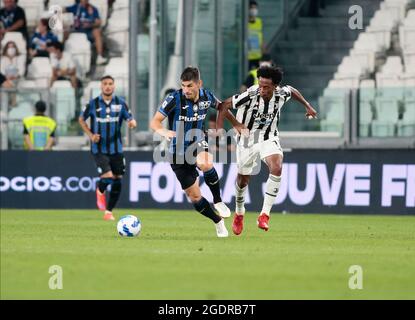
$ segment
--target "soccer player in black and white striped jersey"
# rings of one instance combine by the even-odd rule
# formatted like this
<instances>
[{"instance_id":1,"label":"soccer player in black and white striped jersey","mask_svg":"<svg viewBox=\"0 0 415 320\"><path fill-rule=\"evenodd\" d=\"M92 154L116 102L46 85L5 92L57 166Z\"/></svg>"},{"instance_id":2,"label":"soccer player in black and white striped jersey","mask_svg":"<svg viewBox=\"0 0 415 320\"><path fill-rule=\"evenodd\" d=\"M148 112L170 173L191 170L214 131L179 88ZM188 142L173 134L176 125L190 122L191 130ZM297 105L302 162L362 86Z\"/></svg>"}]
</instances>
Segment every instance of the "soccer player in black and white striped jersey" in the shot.
<instances>
[{"instance_id":1,"label":"soccer player in black and white striped jersey","mask_svg":"<svg viewBox=\"0 0 415 320\"><path fill-rule=\"evenodd\" d=\"M317 112L305 99L298 90L290 86L280 86L283 74L280 68L272 66L266 66L258 69L259 84L251 87L243 93L235 95L219 105L219 113L217 123L217 130L222 129L225 116L230 108L237 109L236 119L246 127L244 135L239 136L237 147L237 158L238 174L236 184L236 207L233 225L233 232L237 235L241 234L243 227L243 219L245 211L244 200L247 187L258 157L266 163L269 169L269 177L267 181L262 210L258 218L258 227L266 231L269 229L269 218L271 209L280 187L283 158L283 152L279 142L278 131L281 109L284 103L292 97L304 105L306 110L306 119L317 118Z\"/></svg>"}]
</instances>

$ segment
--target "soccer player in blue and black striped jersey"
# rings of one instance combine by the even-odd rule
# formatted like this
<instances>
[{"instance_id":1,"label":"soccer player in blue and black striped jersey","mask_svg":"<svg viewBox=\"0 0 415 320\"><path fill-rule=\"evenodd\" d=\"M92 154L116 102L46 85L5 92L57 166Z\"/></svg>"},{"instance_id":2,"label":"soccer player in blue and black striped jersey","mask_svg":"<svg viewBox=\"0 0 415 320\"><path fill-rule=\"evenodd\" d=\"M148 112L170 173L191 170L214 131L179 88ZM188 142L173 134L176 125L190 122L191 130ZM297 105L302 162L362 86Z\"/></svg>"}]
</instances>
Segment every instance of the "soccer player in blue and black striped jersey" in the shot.
<instances>
[{"instance_id":1,"label":"soccer player in blue and black striped jersey","mask_svg":"<svg viewBox=\"0 0 415 320\"><path fill-rule=\"evenodd\" d=\"M218 237L227 237L228 235L223 219L230 216L230 209L221 201L219 177L213 165L213 157L208 151L208 145L204 128L204 123L209 108L216 108L219 102L211 92L203 88L199 70L193 67L186 67L181 76L181 89L169 94L159 108L149 126L157 133L171 141L169 151L171 158L171 166L184 191L191 201L198 212L212 220L215 224ZM219 214L218 216L207 201L201 194L198 179L199 175L197 168L203 172L205 181L212 193L215 207ZM162 122L168 117L169 126L168 130L164 128Z\"/></svg>"},{"instance_id":2,"label":"soccer player in blue and black striped jersey","mask_svg":"<svg viewBox=\"0 0 415 320\"><path fill-rule=\"evenodd\" d=\"M125 101L114 94L115 85L114 80L111 76L104 76L101 80L101 95L92 100L85 106L80 115L79 120L80 125L91 141L91 150L99 172L100 178L96 192L97 200L97 205L100 210L105 211L104 220L115 220L112 212L120 196L122 186L121 181L122 177L125 172L125 159L123 154L121 128L123 121L127 121L129 129L135 129L136 123ZM108 203L106 203L105 191L110 184L111 188ZM91 120L91 125L89 128L85 121L90 118Z\"/></svg>"}]
</instances>

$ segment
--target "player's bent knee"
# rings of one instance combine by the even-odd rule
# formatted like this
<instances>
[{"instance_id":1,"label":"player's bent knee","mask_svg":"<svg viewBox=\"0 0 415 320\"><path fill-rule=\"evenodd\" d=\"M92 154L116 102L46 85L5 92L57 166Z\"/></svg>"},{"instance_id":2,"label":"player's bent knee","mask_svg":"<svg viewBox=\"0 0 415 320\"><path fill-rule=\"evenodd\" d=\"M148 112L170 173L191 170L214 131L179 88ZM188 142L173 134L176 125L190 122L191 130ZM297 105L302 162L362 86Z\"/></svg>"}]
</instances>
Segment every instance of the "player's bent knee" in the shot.
<instances>
[{"instance_id":1,"label":"player's bent knee","mask_svg":"<svg viewBox=\"0 0 415 320\"><path fill-rule=\"evenodd\" d=\"M200 201L202 197L200 193L201 192L186 192L187 195L192 203L195 203Z\"/></svg>"},{"instance_id":2,"label":"player's bent knee","mask_svg":"<svg viewBox=\"0 0 415 320\"><path fill-rule=\"evenodd\" d=\"M211 170L213 167L213 163L209 162L205 163L201 163L199 166L200 169L204 172Z\"/></svg>"},{"instance_id":3,"label":"player's bent knee","mask_svg":"<svg viewBox=\"0 0 415 320\"><path fill-rule=\"evenodd\" d=\"M270 167L270 174L274 175L275 176L281 176L282 172L282 166L278 165L277 165Z\"/></svg>"},{"instance_id":4,"label":"player's bent knee","mask_svg":"<svg viewBox=\"0 0 415 320\"><path fill-rule=\"evenodd\" d=\"M240 188L244 188L249 184L250 176L245 176L239 175L237 178L237 183Z\"/></svg>"}]
</instances>

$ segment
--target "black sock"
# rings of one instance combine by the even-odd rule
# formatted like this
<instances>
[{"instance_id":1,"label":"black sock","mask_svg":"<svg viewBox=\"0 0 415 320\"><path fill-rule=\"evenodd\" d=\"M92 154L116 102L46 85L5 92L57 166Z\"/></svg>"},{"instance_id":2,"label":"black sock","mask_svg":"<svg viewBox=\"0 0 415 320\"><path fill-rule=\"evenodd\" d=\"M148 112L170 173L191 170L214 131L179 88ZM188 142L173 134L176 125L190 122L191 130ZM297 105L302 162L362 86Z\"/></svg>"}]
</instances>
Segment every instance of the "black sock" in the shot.
<instances>
[{"instance_id":1,"label":"black sock","mask_svg":"<svg viewBox=\"0 0 415 320\"><path fill-rule=\"evenodd\" d=\"M112 212L112 211L119 199L121 192L122 185L121 183L121 179L114 179L112 185L111 192L110 190L110 195L107 207L107 210Z\"/></svg>"},{"instance_id":2,"label":"black sock","mask_svg":"<svg viewBox=\"0 0 415 320\"><path fill-rule=\"evenodd\" d=\"M196 210L200 213L213 221L213 222L217 223L222 220L221 219L214 211L211 207L209 203L206 199L202 197L200 201L196 203L193 203L194 206Z\"/></svg>"},{"instance_id":3,"label":"black sock","mask_svg":"<svg viewBox=\"0 0 415 320\"><path fill-rule=\"evenodd\" d=\"M212 169L206 172L204 172L204 178L206 183L210 189L213 196L214 203L222 202L221 196L220 193L220 189L219 178L215 168L212 168Z\"/></svg>"},{"instance_id":4,"label":"black sock","mask_svg":"<svg viewBox=\"0 0 415 320\"><path fill-rule=\"evenodd\" d=\"M101 178L98 183L98 188L101 193L104 193L109 185L113 183L113 179L109 178Z\"/></svg>"}]
</instances>

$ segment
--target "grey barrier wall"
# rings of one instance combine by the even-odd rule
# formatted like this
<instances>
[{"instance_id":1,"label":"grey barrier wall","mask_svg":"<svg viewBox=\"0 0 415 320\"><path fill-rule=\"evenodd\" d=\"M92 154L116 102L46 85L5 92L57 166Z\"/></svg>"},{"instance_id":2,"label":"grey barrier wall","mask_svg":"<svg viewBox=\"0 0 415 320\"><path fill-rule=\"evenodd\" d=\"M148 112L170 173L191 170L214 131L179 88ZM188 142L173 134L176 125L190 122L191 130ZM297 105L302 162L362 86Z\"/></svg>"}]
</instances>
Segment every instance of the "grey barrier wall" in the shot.
<instances>
[{"instance_id":1,"label":"grey barrier wall","mask_svg":"<svg viewBox=\"0 0 415 320\"><path fill-rule=\"evenodd\" d=\"M315 213L406 214L415 214L415 151L408 150L296 150L285 153L281 187L272 212ZM95 186L98 174L90 152L44 152L2 151L0 161L0 198L1 208L56 209L95 209ZM127 172L123 179L123 188L119 208L135 208L192 209L168 163L154 163L152 152L126 152ZM258 212L262 209L263 192L268 173L266 167L263 163L259 174L252 177L246 199L248 211ZM236 163L225 164L217 163L215 165L221 178L223 200L234 208L234 186L237 173ZM202 194L210 201L211 195L201 176Z\"/></svg>"}]
</instances>

